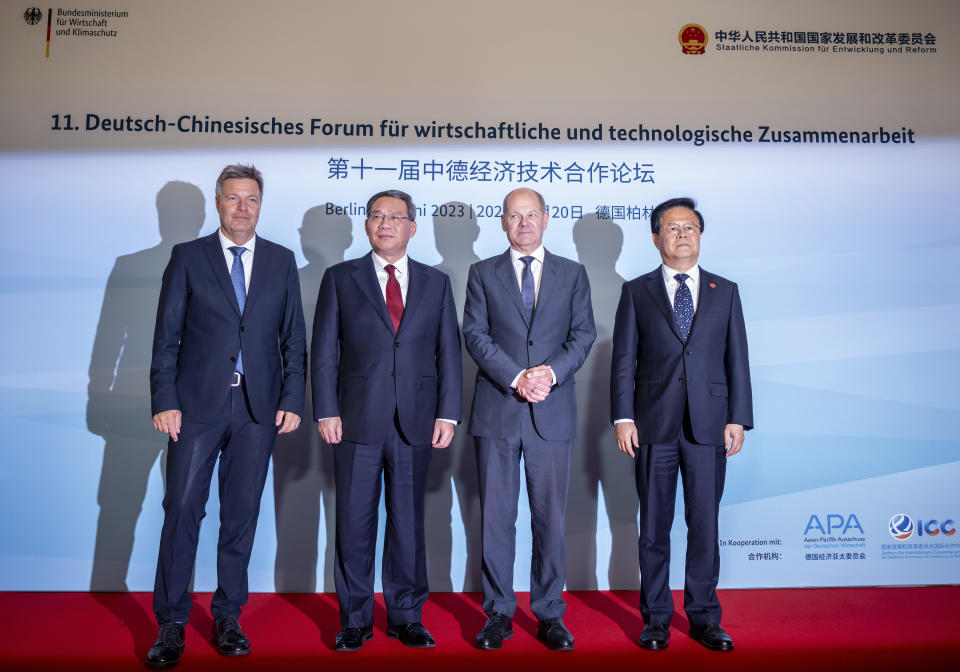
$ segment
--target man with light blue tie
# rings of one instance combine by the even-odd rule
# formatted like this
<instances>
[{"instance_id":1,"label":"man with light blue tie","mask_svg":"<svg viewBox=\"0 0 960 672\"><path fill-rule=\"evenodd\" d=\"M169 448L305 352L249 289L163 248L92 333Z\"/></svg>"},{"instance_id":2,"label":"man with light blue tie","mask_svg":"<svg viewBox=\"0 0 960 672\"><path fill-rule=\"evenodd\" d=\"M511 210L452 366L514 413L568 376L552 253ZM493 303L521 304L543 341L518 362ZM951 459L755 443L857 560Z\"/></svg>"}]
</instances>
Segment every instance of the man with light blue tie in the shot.
<instances>
[{"instance_id":1,"label":"man with light blue tie","mask_svg":"<svg viewBox=\"0 0 960 672\"><path fill-rule=\"evenodd\" d=\"M212 235L174 247L162 281L153 346L151 389L154 428L170 436L166 471L165 516L161 535L153 605L159 627L158 639L147 655L147 665L156 669L176 666L184 647L184 630L192 603L187 589L193 573L201 519L204 515L214 465L219 457L220 530L217 557L218 586L212 600L213 641L222 655L235 656L248 654L251 647L237 620L247 599L247 572L266 474L277 433L291 432L299 426L304 404L306 355L305 334L296 261L292 251L255 235L263 192L263 177L254 166L228 165L216 182L216 202L221 227Z\"/></svg>"},{"instance_id":2,"label":"man with light blue tie","mask_svg":"<svg viewBox=\"0 0 960 672\"><path fill-rule=\"evenodd\" d=\"M726 460L742 450L744 432L753 426L752 399L745 326L737 284L697 266L704 221L692 198L673 198L657 206L651 213L652 238L663 260L660 267L624 284L614 326L611 380L611 414L619 449L633 458L640 505L639 555L641 578L640 609L645 624L638 644L649 651L668 648L673 607L669 586L670 542L678 475L682 476L687 534L684 604L692 638L711 650L728 651L734 647L732 638L720 627L721 609L716 591L719 575L718 513L725 478Z\"/></svg>"},{"instance_id":3,"label":"man with light blue tie","mask_svg":"<svg viewBox=\"0 0 960 672\"><path fill-rule=\"evenodd\" d=\"M513 635L512 618L518 603L513 585L521 458L524 464L533 534L531 566L531 608L538 620L538 637L549 649L565 651L574 649L574 638L562 622L566 606L562 596L565 580L565 515L571 454L577 415L574 375L588 355L596 334L588 279L583 265L545 251L542 241L550 215L541 194L522 187L507 194L503 204L502 225L511 247L503 254L472 264L469 273L463 323L465 345L478 366L469 431L475 439L480 484L483 608L489 619L475 638L478 649L498 649Z\"/></svg>"}]
</instances>

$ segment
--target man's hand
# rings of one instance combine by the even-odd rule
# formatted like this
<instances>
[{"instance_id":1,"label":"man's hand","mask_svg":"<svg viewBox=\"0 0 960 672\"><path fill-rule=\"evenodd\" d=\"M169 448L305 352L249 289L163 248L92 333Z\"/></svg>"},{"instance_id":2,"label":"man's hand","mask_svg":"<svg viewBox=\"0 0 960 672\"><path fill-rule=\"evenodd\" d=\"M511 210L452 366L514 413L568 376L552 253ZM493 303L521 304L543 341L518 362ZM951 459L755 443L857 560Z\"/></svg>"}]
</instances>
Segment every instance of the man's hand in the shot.
<instances>
[{"instance_id":1,"label":"man's hand","mask_svg":"<svg viewBox=\"0 0 960 672\"><path fill-rule=\"evenodd\" d=\"M180 410L176 409L172 409L157 414L153 416L153 426L157 431L168 434L173 441L177 443L182 424L182 415Z\"/></svg>"},{"instance_id":2,"label":"man's hand","mask_svg":"<svg viewBox=\"0 0 960 672\"><path fill-rule=\"evenodd\" d=\"M553 373L550 365L539 365L524 370L517 381L516 388L518 394L529 402L536 403L544 400L549 394L553 384Z\"/></svg>"},{"instance_id":3,"label":"man's hand","mask_svg":"<svg viewBox=\"0 0 960 672\"><path fill-rule=\"evenodd\" d=\"M275 426L279 427L278 434L283 434L291 432L299 427L301 420L300 416L291 412L281 411L277 411L275 421Z\"/></svg>"},{"instance_id":4,"label":"man's hand","mask_svg":"<svg viewBox=\"0 0 960 672\"><path fill-rule=\"evenodd\" d=\"M724 431L724 445L726 449L726 456L730 457L736 454L741 450L745 437L743 425L735 424L726 424Z\"/></svg>"},{"instance_id":5,"label":"man's hand","mask_svg":"<svg viewBox=\"0 0 960 672\"><path fill-rule=\"evenodd\" d=\"M619 450L627 454L631 457L635 457L634 449L639 447L638 432L636 425L633 421L626 421L615 424L615 435Z\"/></svg>"},{"instance_id":6,"label":"man's hand","mask_svg":"<svg viewBox=\"0 0 960 672\"><path fill-rule=\"evenodd\" d=\"M342 439L342 422L339 416L326 418L318 422L318 430L323 440L329 444L338 444Z\"/></svg>"},{"instance_id":7,"label":"man's hand","mask_svg":"<svg viewBox=\"0 0 960 672\"><path fill-rule=\"evenodd\" d=\"M442 449L448 447L452 440L454 433L454 424L443 420L437 419L435 423L432 441L432 447L436 449Z\"/></svg>"}]
</instances>

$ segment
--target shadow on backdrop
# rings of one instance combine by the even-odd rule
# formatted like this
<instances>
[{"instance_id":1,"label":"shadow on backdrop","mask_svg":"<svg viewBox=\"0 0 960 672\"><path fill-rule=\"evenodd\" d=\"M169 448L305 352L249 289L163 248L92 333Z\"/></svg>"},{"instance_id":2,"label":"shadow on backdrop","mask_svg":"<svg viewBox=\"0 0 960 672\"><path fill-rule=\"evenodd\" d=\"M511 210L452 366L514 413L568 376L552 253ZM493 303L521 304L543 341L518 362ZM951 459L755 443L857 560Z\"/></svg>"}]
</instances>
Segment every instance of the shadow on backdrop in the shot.
<instances>
[{"instance_id":1,"label":"shadow on backdrop","mask_svg":"<svg viewBox=\"0 0 960 672\"><path fill-rule=\"evenodd\" d=\"M471 406L477 366L464 347L462 337L462 318L469 266L479 260L473 249L480 232L475 214L469 205L461 202L448 202L439 207L433 219L435 244L443 260L433 267L449 275L457 309L463 359L462 423L457 428L450 446L446 449L434 451L427 483L425 523L428 579L431 592L480 591L480 532L479 487L473 440L466 430ZM466 541L466 556L463 586L452 586L453 499L455 490Z\"/></svg>"},{"instance_id":2,"label":"shadow on backdrop","mask_svg":"<svg viewBox=\"0 0 960 672\"><path fill-rule=\"evenodd\" d=\"M104 438L104 457L97 497L100 510L98 520L90 587L91 591L125 591L136 526L145 496L149 475L158 456L165 453L168 438L152 428L149 376L154 325L162 275L175 244L196 239L205 219L205 201L202 191L195 185L179 181L170 181L159 190L156 199L160 243L153 247L118 257L107 281L102 307L91 354L86 415L88 431Z\"/></svg>"},{"instance_id":3,"label":"shadow on backdrop","mask_svg":"<svg viewBox=\"0 0 960 672\"><path fill-rule=\"evenodd\" d=\"M578 432L571 465L571 478L566 520L567 588L571 590L593 590L598 588L597 565L597 528L599 495L602 495L610 527L611 549L607 579L612 590L639 589L638 542L638 501L633 479L633 464L629 457L618 451L609 417L610 373L612 354L612 333L623 280L614 269L623 247L623 232L614 221L596 214L589 214L576 221L573 228L573 238L580 262L585 266L590 282L597 337L588 358L577 374Z\"/></svg>"},{"instance_id":4,"label":"shadow on backdrop","mask_svg":"<svg viewBox=\"0 0 960 672\"><path fill-rule=\"evenodd\" d=\"M333 572L335 527L334 449L320 439L313 416L310 377L308 372L306 386L306 404L301 428L290 434L279 436L273 452L273 472L277 546L275 569L275 591L291 593L312 593L317 591L318 544L321 512L325 531L325 545L323 563L323 592L334 592ZM339 207L329 203L308 209L304 215L299 231L302 251L309 263L298 271L307 333L307 352L309 352L318 292L323 274L328 267L344 260L344 254L353 242L351 218L345 215L330 214Z\"/></svg>"}]
</instances>

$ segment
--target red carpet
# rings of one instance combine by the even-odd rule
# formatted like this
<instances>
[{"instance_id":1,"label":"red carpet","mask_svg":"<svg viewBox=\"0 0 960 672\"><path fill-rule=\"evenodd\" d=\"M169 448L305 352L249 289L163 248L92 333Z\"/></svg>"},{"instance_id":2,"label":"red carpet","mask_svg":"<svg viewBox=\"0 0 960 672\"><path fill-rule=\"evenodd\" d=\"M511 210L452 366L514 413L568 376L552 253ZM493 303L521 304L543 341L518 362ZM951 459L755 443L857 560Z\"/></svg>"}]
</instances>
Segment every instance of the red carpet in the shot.
<instances>
[{"instance_id":1,"label":"red carpet","mask_svg":"<svg viewBox=\"0 0 960 672\"><path fill-rule=\"evenodd\" d=\"M253 594L240 622L254 645L252 654L243 658L220 658L209 642L212 621L209 612L209 594L199 594L187 632L187 649L177 670L420 670L528 670L549 666L550 670L615 670L630 666L647 670L668 669L797 671L850 670L960 670L960 587L866 588L720 591L726 629L735 640L736 650L726 653L710 652L688 638L681 593L674 593L677 609L668 650L650 653L634 645L642 628L634 591L567 593L568 611L564 621L576 637L576 652L549 652L535 639L536 625L525 593L514 622L516 634L499 652L473 650L473 637L485 621L477 594L441 593L432 595L424 611L424 622L439 642L435 650L410 650L385 636L386 614L378 599L374 639L357 653L334 653L331 645L340 626L334 594ZM2 668L6 670L143 670L142 662L156 635L148 593L0 593L0 620L3 643Z\"/></svg>"}]
</instances>

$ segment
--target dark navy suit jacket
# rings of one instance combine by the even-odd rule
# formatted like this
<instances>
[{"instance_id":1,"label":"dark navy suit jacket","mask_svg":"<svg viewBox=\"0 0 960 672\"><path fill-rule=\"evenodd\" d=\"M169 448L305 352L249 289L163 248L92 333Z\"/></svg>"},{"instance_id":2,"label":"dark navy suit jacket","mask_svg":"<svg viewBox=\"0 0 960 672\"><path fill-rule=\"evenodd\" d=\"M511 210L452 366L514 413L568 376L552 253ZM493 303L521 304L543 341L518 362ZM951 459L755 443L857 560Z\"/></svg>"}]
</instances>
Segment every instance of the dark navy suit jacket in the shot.
<instances>
[{"instance_id":1,"label":"dark navy suit jacket","mask_svg":"<svg viewBox=\"0 0 960 672\"><path fill-rule=\"evenodd\" d=\"M737 284L701 269L699 297L694 319L685 345L675 324L661 269L654 271L624 283L615 321L611 378L611 420L630 418L636 422L640 444L665 444L675 442L680 433L684 412L688 407L695 441L701 444L722 445L725 424L741 424L747 431L753 427L752 398L745 327Z\"/></svg>"},{"instance_id":2,"label":"dark navy suit jacket","mask_svg":"<svg viewBox=\"0 0 960 672\"><path fill-rule=\"evenodd\" d=\"M410 444L431 444L435 419L461 420L462 365L457 314L448 275L408 258L409 283L400 329L395 333L374 268L371 252L363 257L335 265L325 272L319 290L313 330L311 365L315 419L340 416L344 440L365 445L384 441L397 413L403 435Z\"/></svg>"},{"instance_id":3,"label":"dark navy suit jacket","mask_svg":"<svg viewBox=\"0 0 960 672\"><path fill-rule=\"evenodd\" d=\"M253 416L257 423L273 425L278 409L303 415L306 365L305 333L296 260L291 250L257 236L245 311L241 314L217 232L211 235L175 246L163 277L154 336L151 376L152 413L180 409L185 421L204 422L215 419L225 408L237 353L242 350L247 393Z\"/></svg>"},{"instance_id":4,"label":"dark navy suit jacket","mask_svg":"<svg viewBox=\"0 0 960 672\"><path fill-rule=\"evenodd\" d=\"M478 366L469 431L475 437L506 438L519 432L521 414L532 412L536 430L546 440L571 440L575 437L577 413L574 375L586 359L596 335L588 278L581 264L545 251L539 292L532 321L527 319L509 250L503 254L472 264L469 273L463 324L465 345ZM515 394L509 385L521 370L540 364L551 365L558 382L544 401L530 404Z\"/></svg>"}]
</instances>

